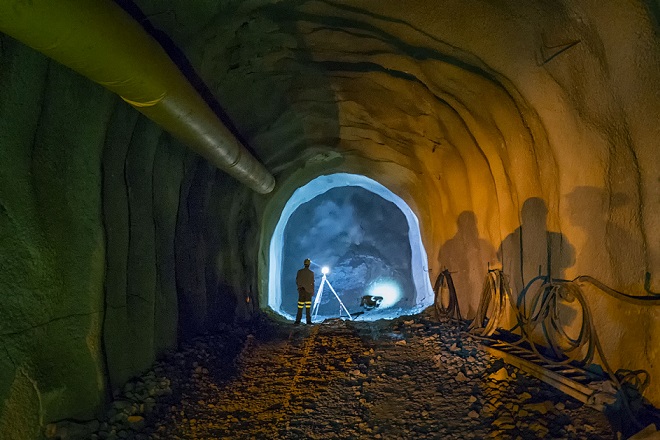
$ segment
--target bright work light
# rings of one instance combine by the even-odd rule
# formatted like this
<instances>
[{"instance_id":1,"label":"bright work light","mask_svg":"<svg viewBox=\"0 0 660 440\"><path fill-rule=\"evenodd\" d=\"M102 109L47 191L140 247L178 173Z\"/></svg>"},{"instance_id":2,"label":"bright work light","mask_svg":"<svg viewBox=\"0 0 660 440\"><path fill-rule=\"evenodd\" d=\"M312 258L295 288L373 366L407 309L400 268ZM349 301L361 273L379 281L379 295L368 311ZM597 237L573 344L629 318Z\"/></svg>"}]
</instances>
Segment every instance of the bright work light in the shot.
<instances>
[{"instance_id":1,"label":"bright work light","mask_svg":"<svg viewBox=\"0 0 660 440\"><path fill-rule=\"evenodd\" d=\"M397 303L402 295L401 290L397 283L391 280L384 279L378 281L371 286L368 293L373 296L379 296L383 298L380 308L383 309L391 307Z\"/></svg>"},{"instance_id":2,"label":"bright work light","mask_svg":"<svg viewBox=\"0 0 660 440\"><path fill-rule=\"evenodd\" d=\"M341 309L343 309L351 320L353 318L350 313L347 309L337 293L328 280L326 276L329 272L329 267L325 266L322 269L323 276L321 285L319 287L314 304L312 310L312 314L314 318L316 318L321 301L324 287L326 283L338 301L341 307L340 312L340 318L341 316Z\"/></svg>"}]
</instances>

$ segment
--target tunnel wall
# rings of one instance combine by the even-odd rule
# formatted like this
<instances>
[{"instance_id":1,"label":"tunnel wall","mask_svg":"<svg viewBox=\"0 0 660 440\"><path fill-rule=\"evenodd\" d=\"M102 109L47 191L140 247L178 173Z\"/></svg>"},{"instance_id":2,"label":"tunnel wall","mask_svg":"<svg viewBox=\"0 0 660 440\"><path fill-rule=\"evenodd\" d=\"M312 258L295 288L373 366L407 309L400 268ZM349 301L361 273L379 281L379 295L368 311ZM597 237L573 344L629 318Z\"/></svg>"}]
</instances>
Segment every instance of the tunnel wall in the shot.
<instances>
[{"instance_id":1,"label":"tunnel wall","mask_svg":"<svg viewBox=\"0 0 660 440\"><path fill-rule=\"evenodd\" d=\"M178 304L175 275L175 234L181 184L186 170L185 151L154 125L127 106L118 104L109 122L103 155L103 223L105 228L107 248L105 299L107 308L104 324L104 341L111 387L120 386L131 377L149 366L157 355L177 345Z\"/></svg>"},{"instance_id":2,"label":"tunnel wall","mask_svg":"<svg viewBox=\"0 0 660 440\"><path fill-rule=\"evenodd\" d=\"M252 206L233 204L226 190L239 185L217 171L111 93L7 37L0 36L0 268L0 438L10 440L38 439L46 425L64 419L83 421L98 417L112 392L149 367L157 357L177 347L179 340L252 316L254 310L245 307L247 286L255 284L256 265L243 257L226 258L228 234L241 235L249 246L255 222Z\"/></svg>"},{"instance_id":3,"label":"tunnel wall","mask_svg":"<svg viewBox=\"0 0 660 440\"><path fill-rule=\"evenodd\" d=\"M180 44L248 139L278 178L279 185L271 200L285 201L294 188L328 172L354 172L375 179L406 200L419 217L433 282L443 266L453 271L463 314L474 317L488 264L505 269L518 296L523 286L541 270L559 278L592 275L611 287L635 295L646 295L645 276L650 273L649 290L660 291L658 252L658 130L660 65L656 9L639 0L595 2L443 2L441 11L434 2L412 1L405 9L395 2L254 2L244 6L225 1L199 25L178 26L176 16L185 14L183 2L170 1L174 14L154 16L154 22ZM614 368L648 368L654 378L659 377L658 307L628 304L586 285L586 296L608 359ZM645 395L659 405L660 380L654 380ZM163 9L146 0L139 2L148 14ZM279 210L264 208L264 226Z\"/></svg>"},{"instance_id":4,"label":"tunnel wall","mask_svg":"<svg viewBox=\"0 0 660 440\"><path fill-rule=\"evenodd\" d=\"M0 437L10 439L36 438L44 422L69 417L90 418L103 402L105 385L101 335L103 317L104 237L101 219L101 156L106 127L115 101L109 94L2 36L0 103L1 190L0 201L1 242L0 308Z\"/></svg>"}]
</instances>

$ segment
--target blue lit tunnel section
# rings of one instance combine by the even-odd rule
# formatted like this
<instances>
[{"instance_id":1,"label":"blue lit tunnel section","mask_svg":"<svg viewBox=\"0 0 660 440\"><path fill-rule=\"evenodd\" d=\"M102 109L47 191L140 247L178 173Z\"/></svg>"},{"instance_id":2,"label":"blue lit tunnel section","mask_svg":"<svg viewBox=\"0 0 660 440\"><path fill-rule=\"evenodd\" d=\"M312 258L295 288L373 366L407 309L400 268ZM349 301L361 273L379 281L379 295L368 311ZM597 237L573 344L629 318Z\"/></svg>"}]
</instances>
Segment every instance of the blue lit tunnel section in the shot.
<instances>
[{"instance_id":1,"label":"blue lit tunnel section","mask_svg":"<svg viewBox=\"0 0 660 440\"><path fill-rule=\"evenodd\" d=\"M399 285L395 280L379 279L372 284L367 291L367 295L372 298L381 299L377 300L379 309L388 309L397 305L403 294ZM366 303L363 307L369 307Z\"/></svg>"},{"instance_id":2,"label":"blue lit tunnel section","mask_svg":"<svg viewBox=\"0 0 660 440\"><path fill-rule=\"evenodd\" d=\"M312 260L311 268L316 274L314 302L315 322L338 317L362 320L386 319L418 312L433 303L433 295L428 275L427 256L421 241L418 220L408 205L401 199L382 185L364 176L345 174L336 174L317 178L295 191L285 206L270 242L268 306L277 313L292 320L296 312L297 296L295 276L306 257ZM326 281L322 286L323 268L327 268Z\"/></svg>"}]
</instances>

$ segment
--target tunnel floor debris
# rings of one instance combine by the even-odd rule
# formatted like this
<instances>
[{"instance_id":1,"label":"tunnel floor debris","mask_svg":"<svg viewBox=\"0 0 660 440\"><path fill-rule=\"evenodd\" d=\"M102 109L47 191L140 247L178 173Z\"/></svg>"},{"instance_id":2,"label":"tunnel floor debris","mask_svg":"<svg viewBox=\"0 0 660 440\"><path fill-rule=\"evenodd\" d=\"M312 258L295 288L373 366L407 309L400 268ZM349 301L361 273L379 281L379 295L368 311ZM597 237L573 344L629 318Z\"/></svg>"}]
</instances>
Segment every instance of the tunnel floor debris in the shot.
<instances>
[{"instance_id":1,"label":"tunnel floor debris","mask_svg":"<svg viewBox=\"0 0 660 440\"><path fill-rule=\"evenodd\" d=\"M420 316L367 323L335 320L311 326L296 327L265 322L251 329L237 329L197 339L155 366L147 375L128 384L91 438L108 440L127 439L145 440L204 439L486 439L616 439L603 414L561 393L540 381L494 358L479 348L477 341L460 334L459 328L449 321L441 322Z\"/></svg>"}]
</instances>

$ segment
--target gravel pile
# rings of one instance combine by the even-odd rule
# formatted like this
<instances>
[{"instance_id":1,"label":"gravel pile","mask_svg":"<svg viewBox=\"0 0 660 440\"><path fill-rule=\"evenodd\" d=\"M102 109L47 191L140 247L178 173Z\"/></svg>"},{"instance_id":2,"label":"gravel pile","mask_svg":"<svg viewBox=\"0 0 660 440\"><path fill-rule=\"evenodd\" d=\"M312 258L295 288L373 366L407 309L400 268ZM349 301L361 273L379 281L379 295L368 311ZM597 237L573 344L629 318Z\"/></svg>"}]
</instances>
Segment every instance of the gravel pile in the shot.
<instances>
[{"instance_id":1,"label":"gravel pile","mask_svg":"<svg viewBox=\"0 0 660 440\"><path fill-rule=\"evenodd\" d=\"M91 424L87 438L95 440L258 439L515 439L616 439L603 415L480 350L477 341L464 335L452 322L437 322L422 315L390 321L366 322L331 321L313 326L262 325L258 328L228 329L222 334L199 338L157 364L146 375L128 384L116 398L104 421Z\"/></svg>"}]
</instances>

